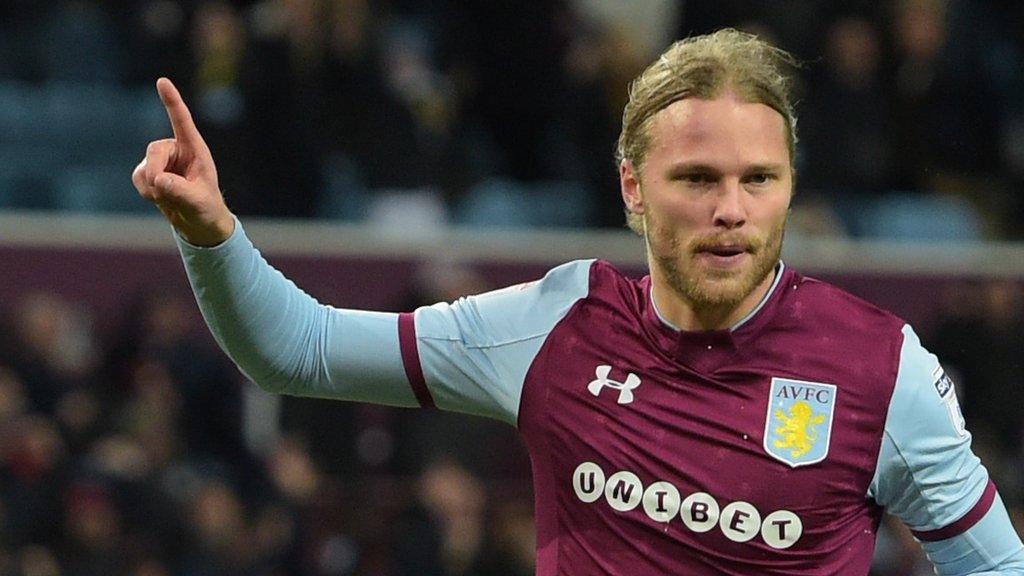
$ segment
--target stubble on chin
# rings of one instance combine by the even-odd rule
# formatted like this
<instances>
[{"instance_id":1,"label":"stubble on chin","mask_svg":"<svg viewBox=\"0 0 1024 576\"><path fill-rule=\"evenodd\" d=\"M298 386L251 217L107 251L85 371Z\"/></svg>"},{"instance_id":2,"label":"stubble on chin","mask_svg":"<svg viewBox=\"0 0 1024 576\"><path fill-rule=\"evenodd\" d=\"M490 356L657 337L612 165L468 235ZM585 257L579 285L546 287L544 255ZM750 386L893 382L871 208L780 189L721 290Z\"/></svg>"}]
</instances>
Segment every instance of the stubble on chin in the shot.
<instances>
[{"instance_id":1,"label":"stubble on chin","mask_svg":"<svg viewBox=\"0 0 1024 576\"><path fill-rule=\"evenodd\" d=\"M684 247L671 230L648 226L649 233L657 234L658 244L662 247L668 246L668 250L652 250L654 262L670 287L680 296L694 307L707 309L735 307L763 283L779 261L786 222L782 221L768 237L762 240L751 239L753 265L737 273L703 267L697 260L695 247L699 242L694 242Z\"/></svg>"}]
</instances>

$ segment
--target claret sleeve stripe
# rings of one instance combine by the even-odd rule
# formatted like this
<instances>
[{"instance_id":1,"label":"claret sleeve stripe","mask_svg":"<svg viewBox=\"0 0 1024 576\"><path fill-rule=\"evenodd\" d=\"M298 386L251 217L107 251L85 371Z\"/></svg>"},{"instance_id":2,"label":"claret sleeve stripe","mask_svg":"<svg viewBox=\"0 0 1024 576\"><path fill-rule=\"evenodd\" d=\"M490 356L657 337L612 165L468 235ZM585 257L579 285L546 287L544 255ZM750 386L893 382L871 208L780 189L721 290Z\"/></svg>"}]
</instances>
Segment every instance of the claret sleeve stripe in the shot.
<instances>
[{"instance_id":1,"label":"claret sleeve stripe","mask_svg":"<svg viewBox=\"0 0 1024 576\"><path fill-rule=\"evenodd\" d=\"M997 491L992 489L992 501L988 510L975 524L961 533L951 537L935 541L921 540L922 547L933 564L937 575L946 576L984 575L989 576L1024 576L1024 548L1009 518L1006 508Z\"/></svg>"},{"instance_id":2,"label":"claret sleeve stripe","mask_svg":"<svg viewBox=\"0 0 1024 576\"><path fill-rule=\"evenodd\" d=\"M426 408L435 408L434 400L425 382L417 348L416 338L415 317L414 313L401 313L398 322L399 339L403 364L405 371L414 394L421 407Z\"/></svg>"},{"instance_id":3,"label":"claret sleeve stripe","mask_svg":"<svg viewBox=\"0 0 1024 576\"><path fill-rule=\"evenodd\" d=\"M438 409L485 416L517 426L521 398L526 376L538 353L551 332L569 313L575 303L589 295L591 260L568 262L551 270L540 280L460 299L452 303L442 303L420 308L415 312L415 347L403 344L403 353L416 352L426 386Z\"/></svg>"},{"instance_id":4,"label":"claret sleeve stripe","mask_svg":"<svg viewBox=\"0 0 1024 576\"><path fill-rule=\"evenodd\" d=\"M944 540L962 534L971 528L986 515L991 508L996 497L997 490L995 484L990 480L980 500L968 513L959 520L940 529L928 531L913 531L914 536L922 541L929 542Z\"/></svg>"}]
</instances>

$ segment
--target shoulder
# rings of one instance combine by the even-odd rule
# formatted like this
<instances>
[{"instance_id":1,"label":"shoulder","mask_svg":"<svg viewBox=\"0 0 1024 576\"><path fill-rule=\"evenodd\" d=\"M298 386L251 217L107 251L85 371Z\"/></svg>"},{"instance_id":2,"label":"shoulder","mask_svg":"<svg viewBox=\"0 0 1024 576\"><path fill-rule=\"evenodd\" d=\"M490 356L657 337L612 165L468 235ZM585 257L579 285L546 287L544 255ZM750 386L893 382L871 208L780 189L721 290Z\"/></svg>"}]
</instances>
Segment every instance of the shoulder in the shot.
<instances>
[{"instance_id":1,"label":"shoulder","mask_svg":"<svg viewBox=\"0 0 1024 576\"><path fill-rule=\"evenodd\" d=\"M903 327L908 323L895 314L848 292L830 283L794 272L785 277L789 311L816 329L841 334L844 340L863 338L876 341L881 337L898 346L903 340Z\"/></svg>"},{"instance_id":2,"label":"shoulder","mask_svg":"<svg viewBox=\"0 0 1024 576\"><path fill-rule=\"evenodd\" d=\"M758 349L766 349L780 357L787 358L806 375L837 383L849 399L857 397L856 406L866 412L884 414L900 368L901 352L905 338L903 330L906 322L894 314L821 280L806 277L788 268L778 288L779 293L770 312L770 320L763 320L773 338L761 339Z\"/></svg>"},{"instance_id":3,"label":"shoulder","mask_svg":"<svg viewBox=\"0 0 1024 576\"><path fill-rule=\"evenodd\" d=\"M417 334L423 338L458 339L474 343L478 346L494 346L538 337L546 334L581 300L586 298L590 291L590 271L594 260L577 260L560 265L548 271L542 278L475 295L461 298L451 304L443 302L416 310Z\"/></svg>"},{"instance_id":4,"label":"shoulder","mask_svg":"<svg viewBox=\"0 0 1024 576\"><path fill-rule=\"evenodd\" d=\"M522 303L530 301L555 300L569 300L574 301L587 296L591 289L591 272L596 262L592 259L571 261L552 268L541 278L469 297L468 300L474 304L487 306L515 302Z\"/></svg>"},{"instance_id":5,"label":"shoulder","mask_svg":"<svg viewBox=\"0 0 1024 576\"><path fill-rule=\"evenodd\" d=\"M513 299L535 298L550 299L570 299L574 301L582 299L607 300L625 300L635 301L642 293L646 279L638 280L625 275L609 262L598 259L587 259L571 261L550 269L542 278L471 297L472 300L489 302Z\"/></svg>"}]
</instances>

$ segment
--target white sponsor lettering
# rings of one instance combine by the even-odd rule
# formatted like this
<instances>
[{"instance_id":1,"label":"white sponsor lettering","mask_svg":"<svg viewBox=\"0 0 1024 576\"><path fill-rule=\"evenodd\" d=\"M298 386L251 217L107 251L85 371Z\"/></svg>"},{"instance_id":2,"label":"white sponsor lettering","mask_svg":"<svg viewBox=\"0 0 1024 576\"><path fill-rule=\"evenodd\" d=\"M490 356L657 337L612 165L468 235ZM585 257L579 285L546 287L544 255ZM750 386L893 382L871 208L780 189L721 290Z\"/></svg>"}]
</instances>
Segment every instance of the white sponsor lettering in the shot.
<instances>
[{"instance_id":1,"label":"white sponsor lettering","mask_svg":"<svg viewBox=\"0 0 1024 576\"><path fill-rule=\"evenodd\" d=\"M761 516L758 510L750 503L739 501L726 505L721 514L720 527L727 538L736 542L748 542L760 532L761 524Z\"/></svg>"},{"instance_id":2,"label":"white sponsor lettering","mask_svg":"<svg viewBox=\"0 0 1024 576\"><path fill-rule=\"evenodd\" d=\"M590 462L584 462L577 467L573 475L573 484L577 495L581 501L588 503L592 503L599 499L604 494L605 479L605 475L603 471L597 464Z\"/></svg>"},{"instance_id":3,"label":"white sponsor lettering","mask_svg":"<svg viewBox=\"0 0 1024 576\"><path fill-rule=\"evenodd\" d=\"M803 527L800 518L795 514L786 510L781 510L770 513L762 522L761 533L763 540L770 546L777 549L787 549L797 542L802 535Z\"/></svg>"},{"instance_id":4,"label":"white sponsor lettering","mask_svg":"<svg viewBox=\"0 0 1024 576\"><path fill-rule=\"evenodd\" d=\"M690 530L700 533L706 532L717 526L720 514L720 509L716 500L710 494L699 492L690 495L682 502L680 514L685 524Z\"/></svg>"},{"instance_id":5,"label":"white sponsor lettering","mask_svg":"<svg viewBox=\"0 0 1024 576\"><path fill-rule=\"evenodd\" d=\"M668 482L655 482L646 489L643 496L643 507L648 516L654 521L665 523L670 522L676 515L680 507L680 494L677 488Z\"/></svg>"},{"instance_id":6,"label":"white sponsor lettering","mask_svg":"<svg viewBox=\"0 0 1024 576\"><path fill-rule=\"evenodd\" d=\"M645 489L640 478L630 471L618 471L606 478L603 468L593 462L585 462L574 468L572 481L575 493L582 502L589 504L597 502L603 495L608 505L618 512L628 512L643 504L643 510L650 519L659 523L669 523L678 515L688 529L696 533L705 533L717 527L729 539L736 542L747 542L759 535L766 544L776 549L787 549L796 544L802 536L804 528L801 519L793 512L786 510L776 510L764 517L752 503L741 501L731 502L722 507L713 496L705 492L692 493L683 498L678 488L669 482L657 480Z\"/></svg>"},{"instance_id":7,"label":"white sponsor lettering","mask_svg":"<svg viewBox=\"0 0 1024 576\"><path fill-rule=\"evenodd\" d=\"M638 477L633 473L626 471L619 471L612 475L608 480L605 487L605 496L610 506L614 509L623 512L632 510L640 503L643 495L643 487Z\"/></svg>"}]
</instances>

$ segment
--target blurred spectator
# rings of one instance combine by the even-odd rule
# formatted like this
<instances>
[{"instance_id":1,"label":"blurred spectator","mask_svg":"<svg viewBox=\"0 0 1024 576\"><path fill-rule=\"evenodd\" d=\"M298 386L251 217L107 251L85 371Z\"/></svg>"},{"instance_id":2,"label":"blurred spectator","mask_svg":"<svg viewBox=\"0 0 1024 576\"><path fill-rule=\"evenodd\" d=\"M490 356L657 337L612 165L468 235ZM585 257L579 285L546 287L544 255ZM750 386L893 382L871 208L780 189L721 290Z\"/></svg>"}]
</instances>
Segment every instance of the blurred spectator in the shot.
<instances>
[{"instance_id":1,"label":"blurred spectator","mask_svg":"<svg viewBox=\"0 0 1024 576\"><path fill-rule=\"evenodd\" d=\"M881 67L882 49L880 32L869 19L849 16L838 19L827 30L824 51L824 69L809 85L809 92L801 109L800 126L801 148L800 175L801 187L816 190L827 190L830 196L837 192L854 193L858 191L877 194L893 189L893 145L890 140L892 115L889 96L884 86Z\"/></svg>"},{"instance_id":2,"label":"blurred spectator","mask_svg":"<svg viewBox=\"0 0 1024 576\"><path fill-rule=\"evenodd\" d=\"M80 484L72 487L67 496L65 511L66 550L64 556L66 560L66 573L70 576L103 576L124 572L124 547L121 516L112 497L102 486L90 484Z\"/></svg>"},{"instance_id":3,"label":"blurred spectator","mask_svg":"<svg viewBox=\"0 0 1024 576\"><path fill-rule=\"evenodd\" d=\"M6 344L12 347L10 365L24 381L32 407L47 413L52 413L61 394L86 384L91 371L96 361L96 347L88 316L84 310L57 296L43 293L38 293L25 296L16 306L13 317L12 339Z\"/></svg>"},{"instance_id":4,"label":"blurred spectator","mask_svg":"<svg viewBox=\"0 0 1024 576\"><path fill-rule=\"evenodd\" d=\"M510 500L496 502L490 519L485 546L477 573L481 576L530 576L535 573L536 553L536 533L533 510L533 503L527 498L515 498Z\"/></svg>"},{"instance_id":5,"label":"blurred spectator","mask_svg":"<svg viewBox=\"0 0 1024 576\"><path fill-rule=\"evenodd\" d=\"M973 35L991 33L990 29L975 30L957 24L969 18L969 3L952 0L901 0L895 3L893 18L893 33L897 51L895 77L895 119L897 186L905 190L957 192L978 196L979 192L993 194L1002 169L999 137L1000 101L990 69L976 49Z\"/></svg>"},{"instance_id":6,"label":"blurred spectator","mask_svg":"<svg viewBox=\"0 0 1024 576\"><path fill-rule=\"evenodd\" d=\"M17 374L7 367L0 365L0 425L5 426L24 413L29 408L29 403L24 386Z\"/></svg>"},{"instance_id":7,"label":"blurred spectator","mask_svg":"<svg viewBox=\"0 0 1024 576\"><path fill-rule=\"evenodd\" d=\"M158 289L141 291L124 313L124 322L109 345L104 370L109 388L107 400L113 405L122 403L128 394L160 393L170 405L155 401L150 412L164 412L163 418L180 413L185 445L191 453L221 457L233 457L245 453L240 429L240 393L237 373L227 360L210 347L205 334L198 331L194 322L195 312L191 303L178 296L170 296Z\"/></svg>"},{"instance_id":8,"label":"blurred spectator","mask_svg":"<svg viewBox=\"0 0 1024 576\"><path fill-rule=\"evenodd\" d=\"M61 566L54 553L48 547L37 545L28 545L19 550L17 556L13 562L14 566L12 573L18 576L62 576Z\"/></svg>"},{"instance_id":9,"label":"blurred spectator","mask_svg":"<svg viewBox=\"0 0 1024 576\"><path fill-rule=\"evenodd\" d=\"M185 76L191 80L184 85L192 99L197 122L204 127L204 136L213 153L225 159L218 163L218 176L225 190L225 196L235 209L244 214L258 212L261 203L258 199L265 190L254 176L254 170L258 170L256 151L261 143L254 131L261 120L253 108L253 98L247 87L252 81L250 68L252 55L243 15L228 2L207 2L199 4L192 17L189 39L191 59ZM274 190L273 198L281 192Z\"/></svg>"},{"instance_id":10,"label":"blurred spectator","mask_svg":"<svg viewBox=\"0 0 1024 576\"><path fill-rule=\"evenodd\" d=\"M60 543L60 535L54 528L61 525L62 509L61 497L63 484L67 476L66 448L56 426L47 418L34 414L26 414L3 423L2 445L0 467L0 494L10 542L16 545L35 543L52 546Z\"/></svg>"},{"instance_id":11,"label":"blurred spectator","mask_svg":"<svg viewBox=\"0 0 1024 576\"><path fill-rule=\"evenodd\" d=\"M625 223L620 200L618 174L613 162L613 143L617 140L621 122L621 114L629 96L625 86L642 71L647 56L641 53L633 40L622 27L613 27L580 15L572 27L573 32L565 66L570 99L574 104L566 110L564 126L574 138L573 144L579 149L579 174L568 173L574 178L583 181L592 192L592 201L598 226L621 227Z\"/></svg>"},{"instance_id":12,"label":"blurred spectator","mask_svg":"<svg viewBox=\"0 0 1024 576\"><path fill-rule=\"evenodd\" d=\"M481 559L485 525L484 509L485 493L481 481L459 464L450 460L441 460L428 465L418 478L417 502L401 515L393 530L395 556L393 560L395 576L453 576L474 574Z\"/></svg>"},{"instance_id":13,"label":"blurred spectator","mask_svg":"<svg viewBox=\"0 0 1024 576\"><path fill-rule=\"evenodd\" d=\"M927 345L942 361L962 390L961 403L972 433L981 441L993 444L999 454L1020 455L1024 438L1024 413L1019 409L1024 403L1024 379L1022 375L1020 355L1024 346L1024 288L1014 281L990 281L977 286L973 291L961 290L947 295L949 313L938 325Z\"/></svg>"},{"instance_id":14,"label":"blurred spectator","mask_svg":"<svg viewBox=\"0 0 1024 576\"><path fill-rule=\"evenodd\" d=\"M243 168L249 172L246 189L238 189L238 208L242 213L272 215L281 217L312 216L322 184L321 168L325 146L326 104L324 89L327 32L325 24L328 14L324 3L316 0L262 0L249 8L250 40L247 47L245 87L252 153Z\"/></svg>"},{"instance_id":15,"label":"blurred spectator","mask_svg":"<svg viewBox=\"0 0 1024 576\"><path fill-rule=\"evenodd\" d=\"M188 503L186 518L186 532L191 543L183 558L179 571L184 576L224 576L248 574L252 550L246 540L245 510L242 501L230 486L223 482L211 479L198 486Z\"/></svg>"},{"instance_id":16,"label":"blurred spectator","mask_svg":"<svg viewBox=\"0 0 1024 576\"><path fill-rule=\"evenodd\" d=\"M520 180L556 179L567 176L558 154L567 148L560 139L566 135L558 130L562 115L575 104L570 100L564 70L569 48L572 19L566 1L531 0L503 1L484 4L469 2L459 3L447 37L450 43L447 60L450 72L465 79L461 84L464 119L483 128L483 137L498 151L501 164L492 168L494 172Z\"/></svg>"},{"instance_id":17,"label":"blurred spectator","mask_svg":"<svg viewBox=\"0 0 1024 576\"><path fill-rule=\"evenodd\" d=\"M129 78L132 83L149 87L161 76L167 76L173 79L182 79L190 76L191 65L188 46L188 14L183 3L172 0L145 0L140 2L135 2L127 12L129 19L124 29L129 47Z\"/></svg>"}]
</instances>

